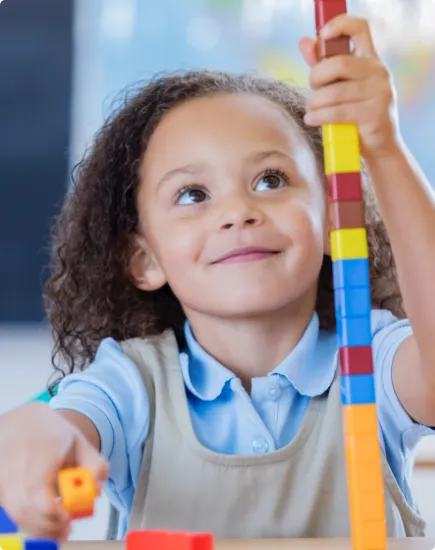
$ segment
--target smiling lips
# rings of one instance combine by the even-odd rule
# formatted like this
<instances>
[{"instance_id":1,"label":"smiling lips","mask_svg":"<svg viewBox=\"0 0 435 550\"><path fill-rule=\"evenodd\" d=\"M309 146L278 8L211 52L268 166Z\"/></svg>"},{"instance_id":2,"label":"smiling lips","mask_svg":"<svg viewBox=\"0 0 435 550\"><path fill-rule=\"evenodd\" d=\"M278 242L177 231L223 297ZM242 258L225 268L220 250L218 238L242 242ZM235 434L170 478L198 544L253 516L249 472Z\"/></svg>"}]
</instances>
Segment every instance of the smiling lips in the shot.
<instances>
[{"instance_id":1,"label":"smiling lips","mask_svg":"<svg viewBox=\"0 0 435 550\"><path fill-rule=\"evenodd\" d=\"M213 263L215 264L220 263L240 263L256 261L269 258L274 255L278 254L280 251L268 249L260 247L245 247L243 248L236 249L223 256Z\"/></svg>"}]
</instances>

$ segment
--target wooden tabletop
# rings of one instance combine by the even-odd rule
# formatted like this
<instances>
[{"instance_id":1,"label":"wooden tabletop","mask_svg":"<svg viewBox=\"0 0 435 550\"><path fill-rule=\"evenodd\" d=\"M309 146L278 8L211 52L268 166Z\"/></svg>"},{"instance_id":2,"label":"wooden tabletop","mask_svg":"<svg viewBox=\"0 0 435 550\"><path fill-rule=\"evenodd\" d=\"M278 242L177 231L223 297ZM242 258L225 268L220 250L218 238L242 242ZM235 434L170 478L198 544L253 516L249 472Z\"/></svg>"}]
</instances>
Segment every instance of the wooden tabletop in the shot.
<instances>
[{"instance_id":1,"label":"wooden tabletop","mask_svg":"<svg viewBox=\"0 0 435 550\"><path fill-rule=\"evenodd\" d=\"M351 545L349 539L277 539L273 540L259 539L254 540L241 539L237 540L216 540L216 550L323 550L351 550ZM388 546L388 550L435 550L435 539L423 538L409 538L407 539L390 539ZM70 542L62 546L62 550L123 550L125 546L123 542L104 541L92 542L86 542Z\"/></svg>"}]
</instances>

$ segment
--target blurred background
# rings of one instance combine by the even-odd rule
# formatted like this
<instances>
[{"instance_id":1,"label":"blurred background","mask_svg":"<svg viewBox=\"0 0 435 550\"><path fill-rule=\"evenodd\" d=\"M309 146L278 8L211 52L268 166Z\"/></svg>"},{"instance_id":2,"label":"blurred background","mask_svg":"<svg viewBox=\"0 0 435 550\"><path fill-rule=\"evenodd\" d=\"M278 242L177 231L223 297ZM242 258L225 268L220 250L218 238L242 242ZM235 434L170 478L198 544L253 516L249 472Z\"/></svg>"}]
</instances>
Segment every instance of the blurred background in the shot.
<instances>
[{"instance_id":1,"label":"blurred background","mask_svg":"<svg viewBox=\"0 0 435 550\"><path fill-rule=\"evenodd\" d=\"M313 0L118 0L4 0L0 5L0 213L0 413L19 405L45 389L52 371L50 365L51 342L42 307L41 288L47 275L50 226L69 184L71 169L91 144L95 132L116 103L116 99L126 86L148 79L156 73L186 68L224 69L238 72L246 70L307 85L308 71L297 49L300 35L313 35L314 23ZM348 0L351 12L370 17L377 47L393 73L399 94L402 134L431 181L435 182L435 0ZM429 534L435 537L435 438L426 438L417 455L413 483L416 497L429 523ZM96 518L75 523L73 539L99 539L105 536L108 506L102 498L98 504Z\"/></svg>"}]
</instances>

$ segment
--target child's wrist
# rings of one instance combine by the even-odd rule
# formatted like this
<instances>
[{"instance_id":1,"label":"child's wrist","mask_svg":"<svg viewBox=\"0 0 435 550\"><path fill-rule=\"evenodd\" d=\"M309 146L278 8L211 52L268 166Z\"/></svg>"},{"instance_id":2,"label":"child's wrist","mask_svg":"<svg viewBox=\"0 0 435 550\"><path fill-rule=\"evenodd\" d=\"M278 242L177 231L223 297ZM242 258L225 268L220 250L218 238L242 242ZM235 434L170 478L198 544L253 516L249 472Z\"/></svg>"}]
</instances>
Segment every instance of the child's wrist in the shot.
<instances>
[{"instance_id":1,"label":"child's wrist","mask_svg":"<svg viewBox=\"0 0 435 550\"><path fill-rule=\"evenodd\" d=\"M393 136L389 139L384 141L381 146L373 150L363 152L363 157L366 164L369 167L370 164L375 164L381 162L385 162L386 160L398 158L404 155L404 151L405 147L403 140L400 136Z\"/></svg>"}]
</instances>

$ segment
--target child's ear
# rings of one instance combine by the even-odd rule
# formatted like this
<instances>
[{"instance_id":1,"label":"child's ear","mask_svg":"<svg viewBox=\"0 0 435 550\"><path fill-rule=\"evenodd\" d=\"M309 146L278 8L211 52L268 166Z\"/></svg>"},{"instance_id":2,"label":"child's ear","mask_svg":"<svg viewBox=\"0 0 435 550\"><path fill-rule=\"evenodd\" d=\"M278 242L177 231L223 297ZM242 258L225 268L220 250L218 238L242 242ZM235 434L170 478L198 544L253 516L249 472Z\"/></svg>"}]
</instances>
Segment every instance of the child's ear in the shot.
<instances>
[{"instance_id":1,"label":"child's ear","mask_svg":"<svg viewBox=\"0 0 435 550\"><path fill-rule=\"evenodd\" d=\"M135 286L140 289L146 291L154 291L164 286L167 282L165 274L160 265L160 264L143 236L136 236L132 254L130 260L129 268L130 276Z\"/></svg>"}]
</instances>

